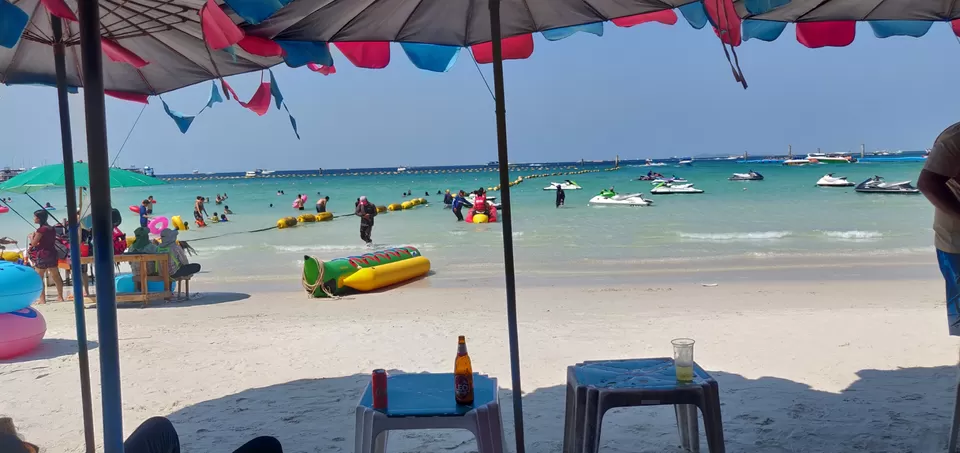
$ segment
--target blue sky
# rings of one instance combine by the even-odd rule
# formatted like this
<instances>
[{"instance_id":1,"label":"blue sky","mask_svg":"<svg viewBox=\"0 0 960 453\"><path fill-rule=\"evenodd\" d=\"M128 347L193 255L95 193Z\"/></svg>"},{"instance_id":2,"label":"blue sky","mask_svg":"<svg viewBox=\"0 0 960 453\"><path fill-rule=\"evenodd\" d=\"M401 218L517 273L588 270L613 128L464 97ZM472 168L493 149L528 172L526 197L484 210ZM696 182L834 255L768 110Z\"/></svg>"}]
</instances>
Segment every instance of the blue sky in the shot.
<instances>
[{"instance_id":1,"label":"blue sky","mask_svg":"<svg viewBox=\"0 0 960 453\"><path fill-rule=\"evenodd\" d=\"M750 87L746 92L733 79L718 40L711 30L692 30L682 19L676 26L646 24L624 30L606 23L604 37L581 34L554 43L537 36L533 58L505 63L509 147L512 162L655 157L717 153L783 154L790 143L795 152L858 150L861 142L869 149L921 149L929 146L940 130L958 120L954 88L960 68L959 47L947 23L936 24L925 37L876 39L867 25L858 26L855 44L842 49L807 49L796 42L792 26L774 43L748 41L737 50ZM300 124L302 140L295 139L284 112L273 109L262 118L230 101L203 113L184 136L167 117L158 99L152 99L116 163L120 165L153 165L159 173L269 169L298 169L483 163L496 159L494 103L465 50L450 73L436 74L415 69L395 45L390 66L382 70L357 69L335 52L338 74L326 77L305 69L274 69L287 102ZM3 138L0 166L38 165L61 161L55 90L31 87L1 87L0 92L0 134ZM143 106L107 98L110 156L115 155ZM206 102L210 84L202 84L163 96L176 111L195 112ZM81 96L73 95L71 108L77 156L85 157ZM250 98L259 80L259 74L229 79L242 98ZM490 65L480 67L492 83Z\"/></svg>"}]
</instances>

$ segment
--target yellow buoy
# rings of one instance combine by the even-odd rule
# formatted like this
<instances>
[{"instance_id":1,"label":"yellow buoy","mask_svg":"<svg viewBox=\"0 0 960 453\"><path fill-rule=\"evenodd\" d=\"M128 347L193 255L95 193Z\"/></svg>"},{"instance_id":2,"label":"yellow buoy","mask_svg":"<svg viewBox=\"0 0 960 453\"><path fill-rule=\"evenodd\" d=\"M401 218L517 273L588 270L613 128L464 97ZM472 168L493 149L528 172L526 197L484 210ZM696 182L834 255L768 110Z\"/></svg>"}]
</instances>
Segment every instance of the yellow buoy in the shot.
<instances>
[{"instance_id":1,"label":"yellow buoy","mask_svg":"<svg viewBox=\"0 0 960 453\"><path fill-rule=\"evenodd\" d=\"M311 214L302 214L297 217L298 224L299 223L311 223L317 221L317 219L315 215Z\"/></svg>"},{"instance_id":2,"label":"yellow buoy","mask_svg":"<svg viewBox=\"0 0 960 453\"><path fill-rule=\"evenodd\" d=\"M419 203L417 204L426 204L427 202L428 201L424 198L419 198L417 199Z\"/></svg>"},{"instance_id":3,"label":"yellow buoy","mask_svg":"<svg viewBox=\"0 0 960 453\"><path fill-rule=\"evenodd\" d=\"M489 219L487 215L483 214L475 214L472 218L473 223L488 223Z\"/></svg>"},{"instance_id":4,"label":"yellow buoy","mask_svg":"<svg viewBox=\"0 0 960 453\"><path fill-rule=\"evenodd\" d=\"M387 210L394 211L402 209L402 205L397 203L393 203L387 206Z\"/></svg>"},{"instance_id":5,"label":"yellow buoy","mask_svg":"<svg viewBox=\"0 0 960 453\"><path fill-rule=\"evenodd\" d=\"M378 213L382 213L387 211L387 207L385 206L376 206L377 211Z\"/></svg>"},{"instance_id":6,"label":"yellow buoy","mask_svg":"<svg viewBox=\"0 0 960 453\"><path fill-rule=\"evenodd\" d=\"M370 291L392 285L418 277L428 273L430 269L430 262L426 257L418 256L413 258L367 268L363 268L343 279L343 285L361 291Z\"/></svg>"},{"instance_id":7,"label":"yellow buoy","mask_svg":"<svg viewBox=\"0 0 960 453\"><path fill-rule=\"evenodd\" d=\"M322 212L324 213L320 213L316 214L315 218L317 222L328 221L333 219L333 214L330 212Z\"/></svg>"},{"instance_id":8,"label":"yellow buoy","mask_svg":"<svg viewBox=\"0 0 960 453\"><path fill-rule=\"evenodd\" d=\"M415 205L410 201L404 201L401 205L402 209L409 209L413 207Z\"/></svg>"},{"instance_id":9,"label":"yellow buoy","mask_svg":"<svg viewBox=\"0 0 960 453\"><path fill-rule=\"evenodd\" d=\"M277 228L282 229L290 227L297 225L297 219L293 217L287 217L277 220Z\"/></svg>"}]
</instances>

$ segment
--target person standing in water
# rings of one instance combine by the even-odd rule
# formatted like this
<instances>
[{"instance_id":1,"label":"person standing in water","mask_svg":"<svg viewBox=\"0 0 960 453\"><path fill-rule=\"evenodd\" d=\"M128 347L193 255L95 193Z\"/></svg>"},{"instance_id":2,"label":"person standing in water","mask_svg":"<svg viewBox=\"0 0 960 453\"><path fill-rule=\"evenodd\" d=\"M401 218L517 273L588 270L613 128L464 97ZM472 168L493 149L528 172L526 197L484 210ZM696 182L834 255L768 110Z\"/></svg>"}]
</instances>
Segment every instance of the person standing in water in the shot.
<instances>
[{"instance_id":1,"label":"person standing in water","mask_svg":"<svg viewBox=\"0 0 960 453\"><path fill-rule=\"evenodd\" d=\"M377 209L372 203L368 202L366 196L361 196L356 207L355 214L360 217L360 237L367 245L371 245L372 243L371 235L374 224L374 218L377 214Z\"/></svg>"},{"instance_id":2,"label":"person standing in water","mask_svg":"<svg viewBox=\"0 0 960 453\"><path fill-rule=\"evenodd\" d=\"M208 214L205 210L204 203L204 198L201 196L197 196L197 199L195 203L194 215L197 220L202 220Z\"/></svg>"},{"instance_id":3,"label":"person standing in water","mask_svg":"<svg viewBox=\"0 0 960 453\"><path fill-rule=\"evenodd\" d=\"M151 205L148 199L143 200L139 209L139 221L141 227L147 227L149 222L148 219L148 214L153 211L150 208Z\"/></svg>"},{"instance_id":4,"label":"person standing in water","mask_svg":"<svg viewBox=\"0 0 960 453\"><path fill-rule=\"evenodd\" d=\"M448 188L444 194L444 198L443 202L446 208L447 207L448 208L452 206L454 198L451 194L449 189Z\"/></svg>"},{"instance_id":5,"label":"person standing in water","mask_svg":"<svg viewBox=\"0 0 960 453\"><path fill-rule=\"evenodd\" d=\"M473 206L466 200L464 191L460 190L457 195L453 200L452 205L452 210L456 217L458 222L464 220L462 209L464 205L471 207Z\"/></svg>"},{"instance_id":6,"label":"person standing in water","mask_svg":"<svg viewBox=\"0 0 960 453\"><path fill-rule=\"evenodd\" d=\"M319 213L326 212L326 205L329 200L329 196L328 196L321 198L317 201L316 206L316 212Z\"/></svg>"},{"instance_id":7,"label":"person standing in water","mask_svg":"<svg viewBox=\"0 0 960 453\"><path fill-rule=\"evenodd\" d=\"M556 207L559 208L559 207L564 205L565 199L565 193L560 184L559 186L559 183L556 187Z\"/></svg>"},{"instance_id":8,"label":"person standing in water","mask_svg":"<svg viewBox=\"0 0 960 453\"><path fill-rule=\"evenodd\" d=\"M152 195L148 196L147 200L149 203L147 206L147 214L149 215L153 213L153 209L155 204L156 204L156 201Z\"/></svg>"}]
</instances>

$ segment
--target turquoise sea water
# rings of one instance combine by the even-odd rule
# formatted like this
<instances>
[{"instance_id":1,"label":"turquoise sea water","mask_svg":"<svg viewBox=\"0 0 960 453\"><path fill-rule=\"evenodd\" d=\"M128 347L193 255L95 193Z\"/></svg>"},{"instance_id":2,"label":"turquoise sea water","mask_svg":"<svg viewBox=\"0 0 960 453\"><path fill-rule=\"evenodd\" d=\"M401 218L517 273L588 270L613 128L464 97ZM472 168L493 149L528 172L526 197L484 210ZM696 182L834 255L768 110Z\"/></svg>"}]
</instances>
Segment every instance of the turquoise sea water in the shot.
<instances>
[{"instance_id":1,"label":"turquoise sea water","mask_svg":"<svg viewBox=\"0 0 960 453\"><path fill-rule=\"evenodd\" d=\"M814 182L829 171L857 183L877 173L889 181L916 180L921 163L873 163L793 167L697 161L693 167L658 167L653 170L686 178L707 192L701 195L649 195L650 183L633 180L652 168L633 167L572 177L585 189L567 192L566 207L554 208L554 192L541 190L552 180L561 181L564 177L527 180L513 189L514 234L518 274L552 269L569 270L622 266L655 266L659 263L765 257L893 256L931 250L931 208L922 196L856 194L851 188L817 188ZM272 226L278 218L300 214L290 206L296 193L308 194L308 213L320 194L332 197L327 209L337 214L351 214L357 197L365 195L378 206L403 201L402 193L408 189L420 196L429 191L430 205L407 211L385 213L377 217L373 237L378 246L414 245L420 248L436 270L466 277L472 272L499 272L503 258L501 224L476 225L456 222L452 213L444 208L437 190L473 189L497 185L496 172L467 174L356 176L178 182L150 189L119 189L112 192L114 203L124 214L123 231L131 232L137 224L136 216L125 209L151 194L159 201L154 215L179 215L192 221L192 202L198 194L214 199L218 193L228 193L232 221L181 233L202 255L194 258L206 271L202 278L221 281L297 279L304 254L327 259L368 251L358 236L358 218L350 216L326 222L255 233L228 234ZM588 206L588 200L602 189L612 186L620 193L642 192L656 202L652 207ZM0 214L0 235L24 239L31 227L12 213ZM47 191L34 194L40 202L52 201L60 218L65 211L62 191ZM733 172L745 172L751 168L764 174L767 180L756 182L735 182L726 180ZM27 216L36 207L24 196L14 195L12 206ZM220 212L222 207L209 203L208 212ZM511 179L532 173L514 172Z\"/></svg>"}]
</instances>

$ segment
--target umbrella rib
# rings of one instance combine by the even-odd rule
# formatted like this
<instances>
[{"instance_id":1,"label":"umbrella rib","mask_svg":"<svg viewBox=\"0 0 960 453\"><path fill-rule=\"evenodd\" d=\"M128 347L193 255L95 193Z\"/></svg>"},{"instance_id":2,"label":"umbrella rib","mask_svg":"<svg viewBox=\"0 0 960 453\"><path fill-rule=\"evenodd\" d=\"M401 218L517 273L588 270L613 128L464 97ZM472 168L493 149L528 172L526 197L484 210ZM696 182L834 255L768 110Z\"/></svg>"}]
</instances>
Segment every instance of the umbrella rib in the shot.
<instances>
[{"instance_id":1,"label":"umbrella rib","mask_svg":"<svg viewBox=\"0 0 960 453\"><path fill-rule=\"evenodd\" d=\"M820 7L824 5L828 0L820 0L817 4L804 13L800 14L794 21L795 22L801 22L802 19L806 16L810 14Z\"/></svg>"},{"instance_id":2,"label":"umbrella rib","mask_svg":"<svg viewBox=\"0 0 960 453\"><path fill-rule=\"evenodd\" d=\"M474 0L468 0L467 6L466 17L463 40L464 47L467 47L467 45L470 41L470 26L472 22L473 13L475 4Z\"/></svg>"},{"instance_id":3,"label":"umbrella rib","mask_svg":"<svg viewBox=\"0 0 960 453\"><path fill-rule=\"evenodd\" d=\"M400 42L400 36L407 25L416 13L419 8L423 4L424 0L419 0L415 7L404 21L400 28L398 30L393 40L395 42Z\"/></svg>"},{"instance_id":4,"label":"umbrella rib","mask_svg":"<svg viewBox=\"0 0 960 453\"><path fill-rule=\"evenodd\" d=\"M534 30L535 30L539 31L540 29L536 22L536 20L533 15L532 11L530 8L527 0L522 0L522 2L534 26Z\"/></svg>"},{"instance_id":5,"label":"umbrella rib","mask_svg":"<svg viewBox=\"0 0 960 453\"><path fill-rule=\"evenodd\" d=\"M101 33L114 39L125 38L147 35L169 30L174 24L191 21L187 18L179 13L187 11L186 7L169 3L164 3L156 2L153 7L134 1L128 2L117 2L115 8L106 14L112 14L120 19L110 24L103 24L103 15L101 18ZM160 6L171 6L181 10L177 12L164 11L159 9ZM126 35L121 32L131 28L138 30L140 34ZM114 12L119 9L122 9L131 13L131 17L125 17ZM173 24L167 24L161 20L171 17L179 19L179 21ZM123 27L118 30L110 30L111 27L124 21L128 26ZM142 7L143 11L139 11L124 4L129 3ZM152 11L158 11L162 14L156 17L149 16L146 14ZM142 27L142 25L149 22L157 22L157 26ZM132 19L138 16L145 18L142 22L136 22Z\"/></svg>"},{"instance_id":6,"label":"umbrella rib","mask_svg":"<svg viewBox=\"0 0 960 453\"><path fill-rule=\"evenodd\" d=\"M335 41L337 36L345 29L351 25L362 15L378 1L374 0L367 0L368 2L364 8L329 37L328 42Z\"/></svg>"}]
</instances>

